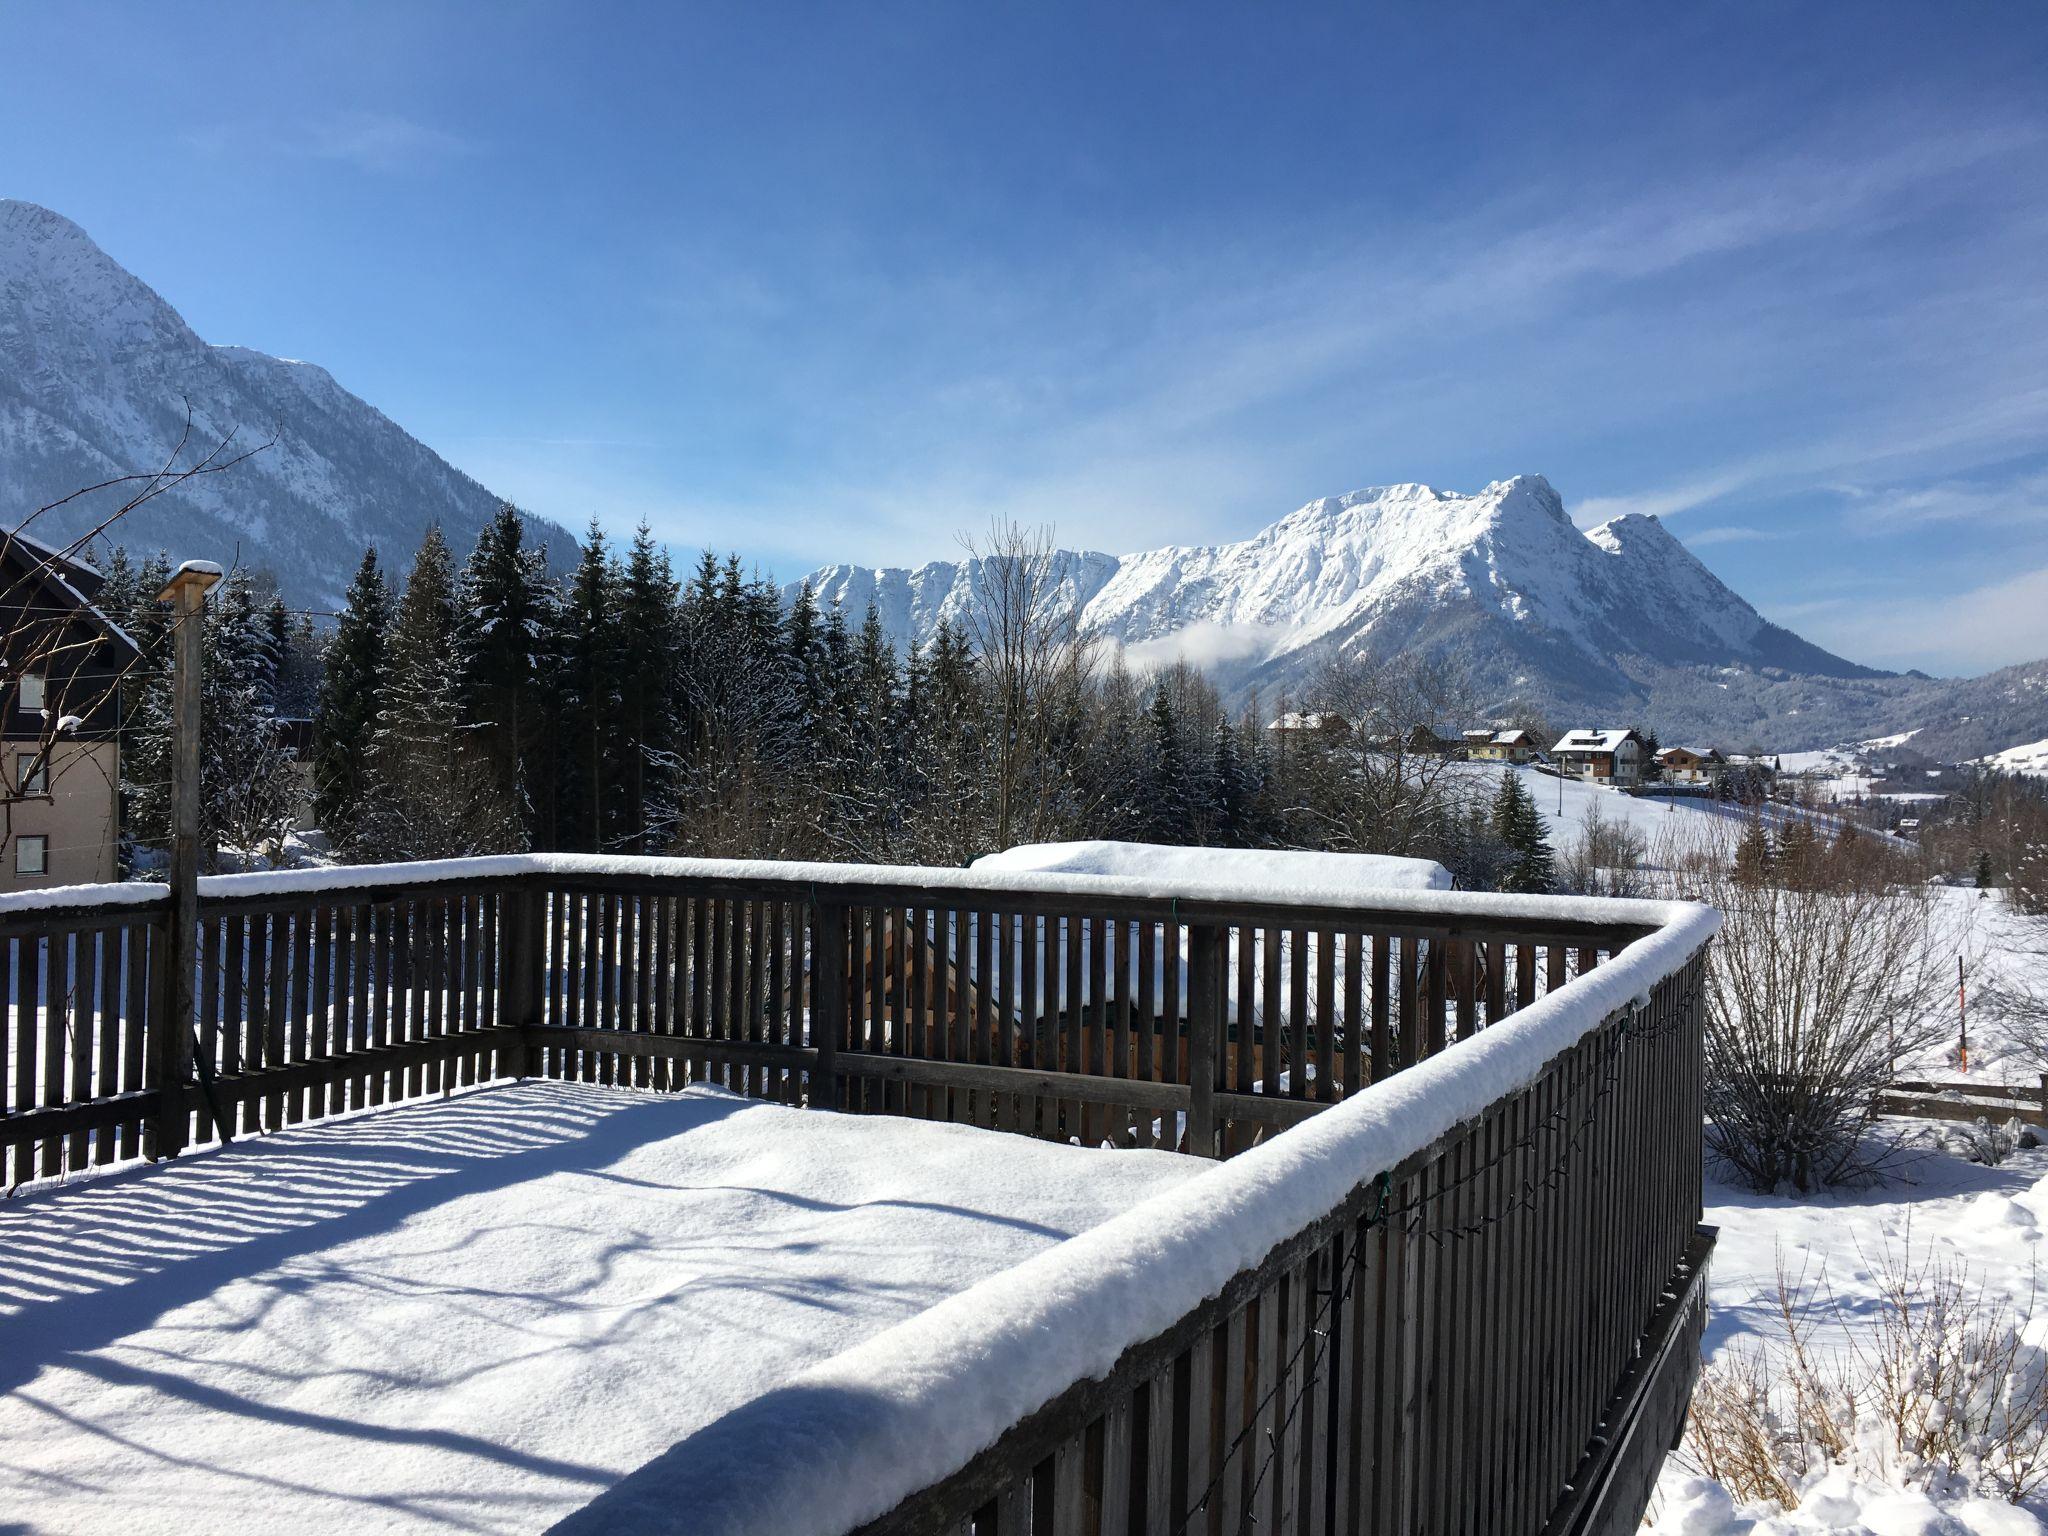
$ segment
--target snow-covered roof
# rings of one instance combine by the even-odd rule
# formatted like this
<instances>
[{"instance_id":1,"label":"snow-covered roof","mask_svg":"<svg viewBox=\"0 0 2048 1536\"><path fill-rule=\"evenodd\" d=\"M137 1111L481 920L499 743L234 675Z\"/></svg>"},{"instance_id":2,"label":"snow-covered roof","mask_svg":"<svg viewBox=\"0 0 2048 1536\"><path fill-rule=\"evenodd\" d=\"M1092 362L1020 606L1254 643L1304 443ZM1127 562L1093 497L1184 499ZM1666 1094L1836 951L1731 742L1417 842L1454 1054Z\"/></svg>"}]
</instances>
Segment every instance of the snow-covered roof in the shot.
<instances>
[{"instance_id":1,"label":"snow-covered roof","mask_svg":"<svg viewBox=\"0 0 2048 1536\"><path fill-rule=\"evenodd\" d=\"M1662 761L1681 756L1688 756L1701 761L1719 761L1720 755L1717 750L1710 747L1704 748L1680 745L1674 745L1660 750L1656 755L1658 760Z\"/></svg>"},{"instance_id":2,"label":"snow-covered roof","mask_svg":"<svg viewBox=\"0 0 2048 1536\"><path fill-rule=\"evenodd\" d=\"M974 871L1033 871L1145 877L1172 881L1189 895L1204 895L1253 882L1263 885L1300 885L1305 891L1374 893L1389 890L1450 890L1453 881L1448 869L1433 860L1372 854L1199 848L1118 841L1097 840L1023 845L973 861Z\"/></svg>"},{"instance_id":3,"label":"snow-covered roof","mask_svg":"<svg viewBox=\"0 0 2048 1536\"><path fill-rule=\"evenodd\" d=\"M1633 736L1633 730L1625 729L1577 730L1569 732L1552 749L1554 753L1612 753L1618 751L1623 742Z\"/></svg>"},{"instance_id":4,"label":"snow-covered roof","mask_svg":"<svg viewBox=\"0 0 2048 1536\"><path fill-rule=\"evenodd\" d=\"M1343 716L1326 712L1290 712L1283 714L1269 724L1268 730L1285 731L1304 730L1313 731L1331 727L1342 728L1349 725Z\"/></svg>"}]
</instances>

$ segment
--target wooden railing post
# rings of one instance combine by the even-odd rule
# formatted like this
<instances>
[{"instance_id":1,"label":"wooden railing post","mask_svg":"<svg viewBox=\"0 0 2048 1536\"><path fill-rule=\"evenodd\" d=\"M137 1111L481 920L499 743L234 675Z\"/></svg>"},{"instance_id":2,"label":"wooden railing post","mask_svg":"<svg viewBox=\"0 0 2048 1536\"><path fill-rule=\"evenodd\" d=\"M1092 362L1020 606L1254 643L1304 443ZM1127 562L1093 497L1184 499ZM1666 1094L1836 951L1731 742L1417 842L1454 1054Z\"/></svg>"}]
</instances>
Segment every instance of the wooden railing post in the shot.
<instances>
[{"instance_id":1,"label":"wooden railing post","mask_svg":"<svg viewBox=\"0 0 2048 1536\"><path fill-rule=\"evenodd\" d=\"M838 1109L839 1089L836 1074L836 1048L846 1026L848 987L847 909L842 904L818 899L814 893L812 900L812 930L809 1044L817 1053L811 1076L809 1103L813 1108Z\"/></svg>"},{"instance_id":2,"label":"wooden railing post","mask_svg":"<svg viewBox=\"0 0 2048 1536\"><path fill-rule=\"evenodd\" d=\"M548 951L545 916L549 894L543 889L522 887L506 894L500 928L500 1023L525 1028L542 1022L540 1006ZM529 1043L500 1053L500 1075L538 1076L542 1068L541 1046ZM513 1069L509 1075L505 1071L508 1057Z\"/></svg>"},{"instance_id":3,"label":"wooden railing post","mask_svg":"<svg viewBox=\"0 0 2048 1536\"><path fill-rule=\"evenodd\" d=\"M222 578L219 567L203 562L188 562L177 570L158 596L173 612L174 695L172 716L170 902L159 944L150 944L153 970L149 1013L155 1030L149 1068L159 1094L158 1113L145 1127L144 1154L152 1159L175 1157L186 1145L194 1054L197 881L200 846L200 798L201 668L205 593Z\"/></svg>"},{"instance_id":4,"label":"wooden railing post","mask_svg":"<svg viewBox=\"0 0 2048 1536\"><path fill-rule=\"evenodd\" d=\"M1218 1154L1215 1100L1224 1000L1224 948L1226 929L1192 923L1189 927L1188 1046L1189 1101L1188 1150L1195 1155L1214 1158Z\"/></svg>"}]
</instances>

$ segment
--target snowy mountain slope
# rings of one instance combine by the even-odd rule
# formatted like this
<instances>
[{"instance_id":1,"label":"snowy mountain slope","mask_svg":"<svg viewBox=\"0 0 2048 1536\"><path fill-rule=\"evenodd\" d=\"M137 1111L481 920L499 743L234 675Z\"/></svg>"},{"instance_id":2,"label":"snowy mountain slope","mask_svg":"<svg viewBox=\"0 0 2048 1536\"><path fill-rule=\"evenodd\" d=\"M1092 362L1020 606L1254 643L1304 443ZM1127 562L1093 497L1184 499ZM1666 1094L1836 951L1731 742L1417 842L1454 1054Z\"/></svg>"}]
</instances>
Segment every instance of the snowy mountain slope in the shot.
<instances>
[{"instance_id":1,"label":"snowy mountain slope","mask_svg":"<svg viewBox=\"0 0 2048 1536\"><path fill-rule=\"evenodd\" d=\"M367 543L376 542L394 564L408 559L429 522L438 520L460 551L494 509L498 499L316 366L202 341L161 297L104 253L75 223L34 204L0 199L0 521L10 527L38 507L94 482L162 464L183 429L189 401L195 442L209 446L230 429L249 447L275 436L275 444L228 473L185 483L132 515L116 536L131 548L270 568L293 598L323 606L337 600ZM115 505L102 497L75 504L35 525L45 537L77 535L98 522ZM556 561L574 560L575 540L553 524L536 523Z\"/></svg>"},{"instance_id":2,"label":"snowy mountain slope","mask_svg":"<svg viewBox=\"0 0 2048 1536\"><path fill-rule=\"evenodd\" d=\"M1126 645L1141 663L1183 654L1207 665L1229 690L1297 691L1325 657L1338 652L1424 651L1460 660L1489 711L1529 704L1567 718L1588 714L1650 720L1668 735L1841 740L1843 720L1887 719L1921 684L1847 662L1763 618L1650 516L1626 515L1585 533L1572 524L1556 491L1539 475L1499 481L1470 496L1414 484L1381 487L1314 501L1244 541L1217 546L1173 547L1124 556L1067 555L1086 630ZM898 643L924 642L941 613L962 613L985 584L985 572L971 564L936 562L914 570L831 567L808 578L821 599L860 612L871 597Z\"/></svg>"}]
</instances>

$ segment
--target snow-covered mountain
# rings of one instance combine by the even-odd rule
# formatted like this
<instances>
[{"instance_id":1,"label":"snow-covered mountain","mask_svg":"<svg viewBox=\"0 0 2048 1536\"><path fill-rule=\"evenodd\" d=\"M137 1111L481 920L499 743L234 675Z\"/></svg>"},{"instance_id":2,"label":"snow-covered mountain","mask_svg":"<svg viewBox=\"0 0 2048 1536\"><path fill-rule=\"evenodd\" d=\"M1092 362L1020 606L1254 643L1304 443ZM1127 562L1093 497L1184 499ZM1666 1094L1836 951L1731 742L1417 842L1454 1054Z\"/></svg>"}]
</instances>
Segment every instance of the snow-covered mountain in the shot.
<instances>
[{"instance_id":1,"label":"snow-covered mountain","mask_svg":"<svg viewBox=\"0 0 2048 1536\"><path fill-rule=\"evenodd\" d=\"M159 295L109 257L73 222L32 203L0 199L0 526L13 526L37 508L93 483L161 465L184 429L189 401L194 442L208 447L233 428L241 445L276 442L230 472L188 481L132 514L115 536L132 549L269 568L292 598L324 607L338 599L366 544L375 542L394 565L407 561L429 523L437 520L460 552L499 500L314 365L204 342ZM102 496L72 504L36 523L43 537L79 535L101 520L115 505ZM553 524L535 522L555 561L574 560L575 540Z\"/></svg>"},{"instance_id":2,"label":"snow-covered mountain","mask_svg":"<svg viewBox=\"0 0 2048 1536\"><path fill-rule=\"evenodd\" d=\"M1461 660L1487 708L1500 712L1525 703L1564 717L1646 718L1672 734L1738 735L1767 728L1842 738L1836 722L1794 723L1802 713L1829 713L1819 694L1894 703L1900 679L1844 660L1767 621L1651 517L1631 514L1582 532L1543 477L1525 474L1468 495L1409 484L1375 488L1312 502L1240 543L1159 549L1130 555L1068 554L1060 557L1087 631L1121 643L1140 663L1186 656L1205 665L1231 690L1292 691L1331 653L1421 651ZM911 571L830 567L808 578L820 600L860 612L872 598L899 644L926 641L941 616L967 612L987 580L981 562L936 562Z\"/></svg>"}]
</instances>

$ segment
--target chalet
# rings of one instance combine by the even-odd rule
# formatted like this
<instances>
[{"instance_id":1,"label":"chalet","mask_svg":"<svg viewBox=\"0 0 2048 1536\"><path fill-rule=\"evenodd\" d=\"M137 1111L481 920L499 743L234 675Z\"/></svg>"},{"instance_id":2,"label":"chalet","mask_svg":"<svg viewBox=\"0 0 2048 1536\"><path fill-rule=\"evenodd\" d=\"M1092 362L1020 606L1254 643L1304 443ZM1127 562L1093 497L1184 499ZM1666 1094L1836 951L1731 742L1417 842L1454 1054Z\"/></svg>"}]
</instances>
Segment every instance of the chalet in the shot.
<instances>
[{"instance_id":1,"label":"chalet","mask_svg":"<svg viewBox=\"0 0 2048 1536\"><path fill-rule=\"evenodd\" d=\"M17 532L0 534L0 744L6 758L6 821L0 824L0 891L115 880L119 827L119 678L139 657L133 642L94 602L105 582L99 572L75 555Z\"/></svg>"},{"instance_id":2,"label":"chalet","mask_svg":"<svg viewBox=\"0 0 2048 1536\"><path fill-rule=\"evenodd\" d=\"M1571 730L1552 747L1551 756L1567 773L1605 784L1632 785L1641 780L1642 740L1633 729Z\"/></svg>"},{"instance_id":3,"label":"chalet","mask_svg":"<svg viewBox=\"0 0 2048 1536\"><path fill-rule=\"evenodd\" d=\"M1300 712L1288 711L1275 719L1267 726L1268 732L1332 739L1340 739L1350 733L1350 723L1343 715L1333 712Z\"/></svg>"},{"instance_id":4,"label":"chalet","mask_svg":"<svg viewBox=\"0 0 2048 1536\"><path fill-rule=\"evenodd\" d=\"M1728 765L1727 760L1714 748L1698 749L1682 746L1674 746L1658 751L1655 760L1665 780L1675 783L1698 784L1715 782Z\"/></svg>"},{"instance_id":5,"label":"chalet","mask_svg":"<svg viewBox=\"0 0 2048 1536\"><path fill-rule=\"evenodd\" d=\"M1524 764L1534 760L1541 754L1538 745L1526 730L1514 729L1497 731L1478 730L1463 732L1467 756L1476 761Z\"/></svg>"}]
</instances>

